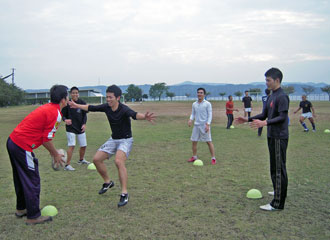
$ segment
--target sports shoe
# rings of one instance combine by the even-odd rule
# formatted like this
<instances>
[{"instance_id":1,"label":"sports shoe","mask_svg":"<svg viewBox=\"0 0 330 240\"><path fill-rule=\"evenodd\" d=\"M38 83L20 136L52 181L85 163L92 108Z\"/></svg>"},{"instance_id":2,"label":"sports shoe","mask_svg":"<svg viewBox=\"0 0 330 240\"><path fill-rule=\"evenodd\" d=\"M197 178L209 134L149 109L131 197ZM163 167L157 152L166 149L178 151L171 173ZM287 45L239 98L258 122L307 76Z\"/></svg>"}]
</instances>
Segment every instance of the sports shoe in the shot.
<instances>
[{"instance_id":1,"label":"sports shoe","mask_svg":"<svg viewBox=\"0 0 330 240\"><path fill-rule=\"evenodd\" d=\"M194 162L196 159L193 157L192 157L187 161L190 162Z\"/></svg>"},{"instance_id":2,"label":"sports shoe","mask_svg":"<svg viewBox=\"0 0 330 240\"><path fill-rule=\"evenodd\" d=\"M16 210L15 215L17 218L21 218L25 216L27 216L27 210L26 209L24 210Z\"/></svg>"},{"instance_id":3,"label":"sports shoe","mask_svg":"<svg viewBox=\"0 0 330 240\"><path fill-rule=\"evenodd\" d=\"M304 129L304 132L308 132L310 130L308 129Z\"/></svg>"},{"instance_id":4,"label":"sports shoe","mask_svg":"<svg viewBox=\"0 0 330 240\"><path fill-rule=\"evenodd\" d=\"M269 194L267 195L274 196L274 191L272 191L267 193Z\"/></svg>"},{"instance_id":5,"label":"sports shoe","mask_svg":"<svg viewBox=\"0 0 330 240\"><path fill-rule=\"evenodd\" d=\"M108 189L113 187L114 186L114 182L112 181L109 182L111 183L104 183L102 187L99 191L99 194L104 194Z\"/></svg>"},{"instance_id":6,"label":"sports shoe","mask_svg":"<svg viewBox=\"0 0 330 240\"><path fill-rule=\"evenodd\" d=\"M27 219L26 221L26 225L32 225L39 224L43 224L43 223L52 221L52 217L50 216L39 216L38 218L34 219Z\"/></svg>"},{"instance_id":7,"label":"sports shoe","mask_svg":"<svg viewBox=\"0 0 330 240\"><path fill-rule=\"evenodd\" d=\"M120 196L120 201L118 203L118 207L120 207L125 206L128 202L129 198L129 194L127 192L126 194L122 193Z\"/></svg>"},{"instance_id":8,"label":"sports shoe","mask_svg":"<svg viewBox=\"0 0 330 240\"><path fill-rule=\"evenodd\" d=\"M69 171L75 171L75 167L74 169L71 165L66 165L68 166L65 166L64 170Z\"/></svg>"},{"instance_id":9,"label":"sports shoe","mask_svg":"<svg viewBox=\"0 0 330 240\"><path fill-rule=\"evenodd\" d=\"M87 165L91 163L89 162L84 159L83 160L79 160L78 163L79 164L87 164Z\"/></svg>"},{"instance_id":10,"label":"sports shoe","mask_svg":"<svg viewBox=\"0 0 330 240\"><path fill-rule=\"evenodd\" d=\"M216 159L214 157L211 161L211 164L214 165L216 164Z\"/></svg>"},{"instance_id":11,"label":"sports shoe","mask_svg":"<svg viewBox=\"0 0 330 240\"><path fill-rule=\"evenodd\" d=\"M311 130L314 132L316 132L316 129Z\"/></svg>"},{"instance_id":12,"label":"sports shoe","mask_svg":"<svg viewBox=\"0 0 330 240\"><path fill-rule=\"evenodd\" d=\"M267 205L260 206L260 209L267 211L277 211L282 209L277 209L271 206L270 204L265 204Z\"/></svg>"}]
</instances>

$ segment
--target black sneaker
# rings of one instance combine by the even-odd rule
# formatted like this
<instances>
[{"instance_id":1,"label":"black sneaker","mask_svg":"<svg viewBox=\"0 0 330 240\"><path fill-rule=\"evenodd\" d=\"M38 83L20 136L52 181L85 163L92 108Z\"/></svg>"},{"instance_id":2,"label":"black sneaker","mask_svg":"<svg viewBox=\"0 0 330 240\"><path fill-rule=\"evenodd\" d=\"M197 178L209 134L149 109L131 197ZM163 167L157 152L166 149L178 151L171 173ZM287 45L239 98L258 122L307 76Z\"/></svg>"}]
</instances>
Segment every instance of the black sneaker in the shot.
<instances>
[{"instance_id":1,"label":"black sneaker","mask_svg":"<svg viewBox=\"0 0 330 240\"><path fill-rule=\"evenodd\" d=\"M114 182L112 181L109 182L111 183L104 183L102 187L99 192L99 194L104 194L108 189L113 187L114 186Z\"/></svg>"},{"instance_id":2,"label":"black sneaker","mask_svg":"<svg viewBox=\"0 0 330 240\"><path fill-rule=\"evenodd\" d=\"M120 207L125 206L128 202L129 198L129 194L127 192L126 194L122 193L120 196L120 201L118 203L118 207Z\"/></svg>"}]
</instances>

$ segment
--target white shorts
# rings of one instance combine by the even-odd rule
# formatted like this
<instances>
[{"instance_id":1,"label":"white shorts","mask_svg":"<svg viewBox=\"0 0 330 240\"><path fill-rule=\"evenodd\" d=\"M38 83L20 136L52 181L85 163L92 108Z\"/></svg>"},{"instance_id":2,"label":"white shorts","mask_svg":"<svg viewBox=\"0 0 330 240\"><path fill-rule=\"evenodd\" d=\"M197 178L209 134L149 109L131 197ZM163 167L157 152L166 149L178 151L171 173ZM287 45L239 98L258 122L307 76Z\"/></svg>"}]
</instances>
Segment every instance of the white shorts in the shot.
<instances>
[{"instance_id":1,"label":"white shorts","mask_svg":"<svg viewBox=\"0 0 330 240\"><path fill-rule=\"evenodd\" d=\"M307 118L312 118L313 116L311 112L306 112L308 113L303 113L300 115L306 119Z\"/></svg>"},{"instance_id":2,"label":"white shorts","mask_svg":"<svg viewBox=\"0 0 330 240\"><path fill-rule=\"evenodd\" d=\"M205 132L205 125L194 125L191 137L191 141L211 142L212 141L211 136L211 126L208 132Z\"/></svg>"},{"instance_id":3,"label":"white shorts","mask_svg":"<svg viewBox=\"0 0 330 240\"><path fill-rule=\"evenodd\" d=\"M117 150L120 150L124 152L128 158L129 155L132 149L133 142L133 138L131 137L132 138L122 139L114 139L110 138L97 150L100 151L105 152L109 154L109 159L112 155L116 154Z\"/></svg>"},{"instance_id":4,"label":"white shorts","mask_svg":"<svg viewBox=\"0 0 330 240\"><path fill-rule=\"evenodd\" d=\"M251 108L245 108L245 112L251 112Z\"/></svg>"},{"instance_id":5,"label":"white shorts","mask_svg":"<svg viewBox=\"0 0 330 240\"><path fill-rule=\"evenodd\" d=\"M68 143L69 148L71 146L75 146L76 144L76 135L80 146L81 147L86 147L87 145L86 134L85 132L81 134L77 134L70 132L66 132Z\"/></svg>"}]
</instances>

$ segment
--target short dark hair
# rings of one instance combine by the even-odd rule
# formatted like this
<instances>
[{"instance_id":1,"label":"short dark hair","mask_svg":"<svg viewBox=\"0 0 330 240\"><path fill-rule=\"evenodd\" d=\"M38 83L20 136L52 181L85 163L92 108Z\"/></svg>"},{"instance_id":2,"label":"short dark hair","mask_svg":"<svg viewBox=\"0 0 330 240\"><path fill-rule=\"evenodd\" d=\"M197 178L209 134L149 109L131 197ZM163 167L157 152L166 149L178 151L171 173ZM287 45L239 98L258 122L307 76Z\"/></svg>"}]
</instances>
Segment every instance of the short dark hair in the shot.
<instances>
[{"instance_id":1,"label":"short dark hair","mask_svg":"<svg viewBox=\"0 0 330 240\"><path fill-rule=\"evenodd\" d=\"M228 98L229 100L231 96L232 98L232 95L229 95Z\"/></svg>"},{"instance_id":2,"label":"short dark hair","mask_svg":"<svg viewBox=\"0 0 330 240\"><path fill-rule=\"evenodd\" d=\"M280 80L280 84L282 81L283 75L281 71L277 68L273 68L269 69L265 74L265 77L270 77L275 80L278 78Z\"/></svg>"},{"instance_id":3,"label":"short dark hair","mask_svg":"<svg viewBox=\"0 0 330 240\"><path fill-rule=\"evenodd\" d=\"M199 90L203 90L205 96L206 92L207 91L203 88L201 87L197 89L197 93Z\"/></svg>"},{"instance_id":4,"label":"short dark hair","mask_svg":"<svg viewBox=\"0 0 330 240\"><path fill-rule=\"evenodd\" d=\"M62 99L66 99L66 98L68 95L68 88L66 86L62 85L54 85L50 90L50 98L52 103L54 103L59 104Z\"/></svg>"},{"instance_id":5,"label":"short dark hair","mask_svg":"<svg viewBox=\"0 0 330 240\"><path fill-rule=\"evenodd\" d=\"M79 93L79 89L75 86L73 86L70 90L70 94L73 90L77 90Z\"/></svg>"},{"instance_id":6,"label":"short dark hair","mask_svg":"<svg viewBox=\"0 0 330 240\"><path fill-rule=\"evenodd\" d=\"M268 95L270 94L270 91L267 87L265 90L265 94Z\"/></svg>"},{"instance_id":7,"label":"short dark hair","mask_svg":"<svg viewBox=\"0 0 330 240\"><path fill-rule=\"evenodd\" d=\"M250 91L246 90L245 89L245 93Z\"/></svg>"},{"instance_id":8,"label":"short dark hair","mask_svg":"<svg viewBox=\"0 0 330 240\"><path fill-rule=\"evenodd\" d=\"M114 93L114 94L116 98L122 95L122 91L121 90L118 86L114 85L109 86L106 90L107 94L108 92L110 93Z\"/></svg>"}]
</instances>

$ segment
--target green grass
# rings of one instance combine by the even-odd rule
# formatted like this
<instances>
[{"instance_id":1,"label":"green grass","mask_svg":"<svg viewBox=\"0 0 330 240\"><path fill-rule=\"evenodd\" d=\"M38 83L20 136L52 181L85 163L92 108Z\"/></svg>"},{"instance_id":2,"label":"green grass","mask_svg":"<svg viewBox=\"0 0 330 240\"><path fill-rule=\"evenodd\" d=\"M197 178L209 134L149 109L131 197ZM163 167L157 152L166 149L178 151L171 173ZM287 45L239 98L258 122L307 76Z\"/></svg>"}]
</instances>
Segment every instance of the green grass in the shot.
<instances>
[{"instance_id":1,"label":"green grass","mask_svg":"<svg viewBox=\"0 0 330 240\"><path fill-rule=\"evenodd\" d=\"M212 136L215 147L218 164L213 167L210 163L210 156L206 144L198 144L198 157L204 161L204 167L196 167L186 162L191 155L190 128L186 126L191 109L191 102L148 103L130 106L140 111L151 109L158 114L157 124L152 125L144 121L132 121L134 140L133 150L127 163L130 199L129 204L121 209L117 208L120 190L117 172L113 159L106 162L110 176L115 182L116 186L100 197L97 193L102 183L102 179L97 173L76 164L78 153L75 149L73 164L76 172L53 171L50 166L50 157L42 146L34 152L38 158L41 178L41 208L46 205L55 205L59 212L52 223L36 226L26 226L23 220L14 217L16 199L13 185L11 168L5 145L8 136L15 126L35 107L31 106L7 108L0 109L0 151L0 239L199 239L330 239L330 172L330 134L324 134L323 130L330 127L330 102L317 102L313 103L318 114L317 121L318 132L303 133L302 128L298 123L298 115L291 115L290 136L287 157L287 165L289 181L287 202L285 210L280 212L262 212L258 207L272 200L266 193L272 189L269 173L269 161L265 128L262 137L256 137L257 133L246 125L242 125L230 130L225 130L224 102L213 102L215 120L212 126ZM98 148L110 135L110 127L103 113L90 113L87 126L87 137L88 143L86 159L91 161L93 155ZM66 148L65 126L61 124L54 141L56 148ZM245 197L247 191L252 188L260 189L264 197L257 200L250 200ZM291 112L296 109L298 102L292 102ZM260 102L255 107L260 109ZM241 107L237 101L236 107Z\"/></svg>"}]
</instances>

